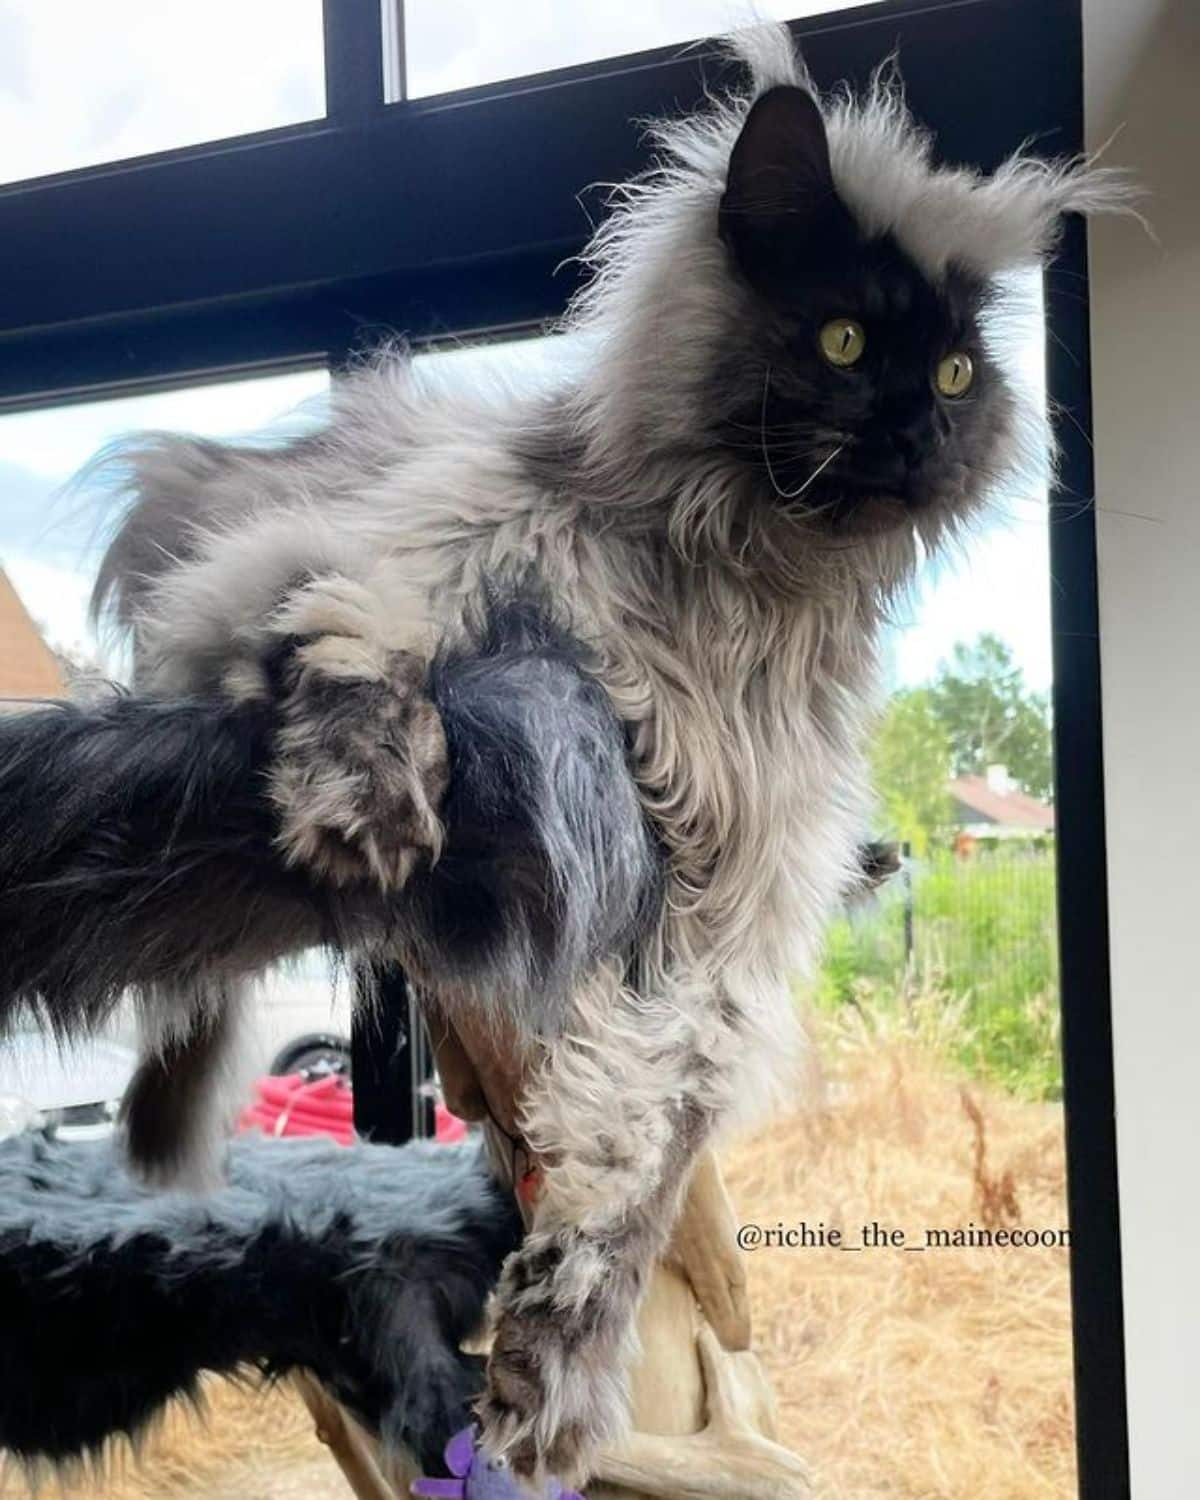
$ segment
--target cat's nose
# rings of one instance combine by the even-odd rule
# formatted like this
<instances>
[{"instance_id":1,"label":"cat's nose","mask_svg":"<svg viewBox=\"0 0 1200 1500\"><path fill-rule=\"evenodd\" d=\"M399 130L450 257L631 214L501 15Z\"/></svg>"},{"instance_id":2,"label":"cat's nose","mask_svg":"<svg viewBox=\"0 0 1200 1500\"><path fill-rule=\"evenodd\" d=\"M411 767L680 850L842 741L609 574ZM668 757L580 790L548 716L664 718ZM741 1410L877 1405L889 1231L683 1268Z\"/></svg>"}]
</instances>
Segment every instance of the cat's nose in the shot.
<instances>
[{"instance_id":1,"label":"cat's nose","mask_svg":"<svg viewBox=\"0 0 1200 1500\"><path fill-rule=\"evenodd\" d=\"M880 436L879 441L870 448L870 458L876 468L897 473L906 472L918 466L923 455L923 444L920 434L913 430L896 426L886 429Z\"/></svg>"},{"instance_id":2,"label":"cat's nose","mask_svg":"<svg viewBox=\"0 0 1200 1500\"><path fill-rule=\"evenodd\" d=\"M889 490L895 490L905 485L911 471L907 462L891 443L868 449L860 448L856 454L855 472L859 481L864 484Z\"/></svg>"}]
</instances>

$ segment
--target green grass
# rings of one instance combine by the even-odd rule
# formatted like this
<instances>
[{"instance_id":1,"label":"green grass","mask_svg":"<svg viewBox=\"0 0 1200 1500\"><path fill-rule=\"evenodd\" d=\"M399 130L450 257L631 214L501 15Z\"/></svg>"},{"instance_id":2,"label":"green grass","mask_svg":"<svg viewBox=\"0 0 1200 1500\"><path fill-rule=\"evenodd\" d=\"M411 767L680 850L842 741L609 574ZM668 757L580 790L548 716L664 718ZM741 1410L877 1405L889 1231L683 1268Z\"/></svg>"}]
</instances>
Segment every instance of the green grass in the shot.
<instances>
[{"instance_id":1,"label":"green grass","mask_svg":"<svg viewBox=\"0 0 1200 1500\"><path fill-rule=\"evenodd\" d=\"M1053 853L1001 850L962 861L943 850L918 863L912 871L914 944L911 962L905 956L903 879L896 877L874 905L836 922L830 932L824 962L815 987L815 1002L826 1010L852 1003L866 1014L901 1022L919 1014L924 1027L939 1010L956 1023L937 1029L943 1050L973 1076L996 1082L1022 1097L1046 1099L1062 1097Z\"/></svg>"}]
</instances>

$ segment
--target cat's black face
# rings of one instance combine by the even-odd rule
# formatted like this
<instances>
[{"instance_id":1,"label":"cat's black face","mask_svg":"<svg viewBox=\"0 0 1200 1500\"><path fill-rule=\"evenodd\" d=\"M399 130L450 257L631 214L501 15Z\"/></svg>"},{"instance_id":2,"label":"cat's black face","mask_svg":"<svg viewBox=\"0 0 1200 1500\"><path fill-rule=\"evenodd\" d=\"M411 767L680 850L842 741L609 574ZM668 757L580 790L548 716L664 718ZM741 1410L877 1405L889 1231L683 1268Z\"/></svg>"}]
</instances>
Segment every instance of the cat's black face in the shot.
<instances>
[{"instance_id":1,"label":"cat's black face","mask_svg":"<svg viewBox=\"0 0 1200 1500\"><path fill-rule=\"evenodd\" d=\"M918 520L934 521L968 509L986 488L992 453L1009 420L1009 395L982 342L979 324L987 286L964 272L950 272L934 286L888 236L866 239L835 194L821 119L807 93L778 88L757 101L734 155L720 225L737 273L751 287L752 316L732 341L713 378L714 436L760 473L769 502L798 510L846 536L875 533Z\"/></svg>"}]
</instances>

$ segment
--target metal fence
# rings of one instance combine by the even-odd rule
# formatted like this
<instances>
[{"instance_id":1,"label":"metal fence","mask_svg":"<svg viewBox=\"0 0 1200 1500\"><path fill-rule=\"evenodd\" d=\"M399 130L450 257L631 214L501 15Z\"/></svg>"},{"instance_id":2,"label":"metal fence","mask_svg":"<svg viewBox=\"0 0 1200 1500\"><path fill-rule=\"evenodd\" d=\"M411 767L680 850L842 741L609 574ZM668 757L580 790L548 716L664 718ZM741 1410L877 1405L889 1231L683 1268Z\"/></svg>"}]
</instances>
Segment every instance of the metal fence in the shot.
<instances>
[{"instance_id":1,"label":"metal fence","mask_svg":"<svg viewBox=\"0 0 1200 1500\"><path fill-rule=\"evenodd\" d=\"M1035 845L1010 843L976 849L966 856L942 848L920 858L907 853L902 872L884 887L877 898L834 925L826 958L827 978L838 984L864 978L895 984L934 984L979 1005L1013 1004L1058 992L1054 851L1048 840Z\"/></svg>"}]
</instances>

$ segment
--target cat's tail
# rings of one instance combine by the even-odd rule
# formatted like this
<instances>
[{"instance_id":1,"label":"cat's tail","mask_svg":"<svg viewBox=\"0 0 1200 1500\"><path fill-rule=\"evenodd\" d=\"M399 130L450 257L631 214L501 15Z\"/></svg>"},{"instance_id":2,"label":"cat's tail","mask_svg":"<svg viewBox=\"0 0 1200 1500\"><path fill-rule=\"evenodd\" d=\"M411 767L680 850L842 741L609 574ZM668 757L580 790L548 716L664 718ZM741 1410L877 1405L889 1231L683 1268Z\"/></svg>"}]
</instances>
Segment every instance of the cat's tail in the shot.
<instances>
[{"instance_id":1,"label":"cat's tail","mask_svg":"<svg viewBox=\"0 0 1200 1500\"><path fill-rule=\"evenodd\" d=\"M68 1041L97 1029L126 996L138 1010L142 1057L121 1109L129 1159L146 1180L203 1188L217 1180L221 1146L237 1095L240 1023L246 1008L245 978L278 959L318 944L343 944L348 930L337 893L322 890L287 866L275 843L275 815L266 791L265 770L274 742L274 717L268 704L207 701L159 701L120 696L96 707L64 704L0 719L0 1032L26 1016Z\"/></svg>"},{"instance_id":2,"label":"cat's tail","mask_svg":"<svg viewBox=\"0 0 1200 1500\"><path fill-rule=\"evenodd\" d=\"M260 705L194 701L166 702L119 697L97 707L60 705L0 718L0 1030L27 1013L65 1038L93 1029L108 1017L126 989L183 985L251 971L280 956L330 939L328 901L277 855L262 773L272 740L268 710Z\"/></svg>"}]
</instances>

